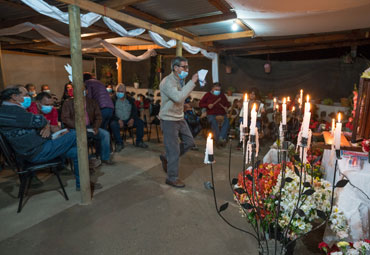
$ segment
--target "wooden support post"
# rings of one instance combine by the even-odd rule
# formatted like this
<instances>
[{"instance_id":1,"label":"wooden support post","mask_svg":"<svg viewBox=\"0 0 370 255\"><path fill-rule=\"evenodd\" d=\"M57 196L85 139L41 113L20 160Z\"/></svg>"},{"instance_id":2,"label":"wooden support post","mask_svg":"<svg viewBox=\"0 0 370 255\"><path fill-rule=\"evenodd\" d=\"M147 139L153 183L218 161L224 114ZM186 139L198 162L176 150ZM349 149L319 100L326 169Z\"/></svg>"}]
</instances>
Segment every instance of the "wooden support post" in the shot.
<instances>
[{"instance_id":1,"label":"wooden support post","mask_svg":"<svg viewBox=\"0 0 370 255\"><path fill-rule=\"evenodd\" d=\"M178 40L176 40L177 44L176 45L176 56L182 56L182 41Z\"/></svg>"},{"instance_id":2,"label":"wooden support post","mask_svg":"<svg viewBox=\"0 0 370 255\"><path fill-rule=\"evenodd\" d=\"M123 82L122 77L122 62L121 58L117 58L117 70L118 78L117 76L118 84L120 83L123 83L122 80Z\"/></svg>"},{"instance_id":3,"label":"wooden support post","mask_svg":"<svg viewBox=\"0 0 370 255\"><path fill-rule=\"evenodd\" d=\"M82 57L81 44L80 11L80 7L73 5L68 5L69 19L70 43L71 56L72 70L74 93L75 124L76 129L78 154L78 163L81 188L81 203L85 205L91 203L91 196L90 177L89 170L88 153L85 118L85 99L83 93L84 87L83 78Z\"/></svg>"},{"instance_id":4,"label":"wooden support post","mask_svg":"<svg viewBox=\"0 0 370 255\"><path fill-rule=\"evenodd\" d=\"M2 57L1 42L0 44L0 91L4 89L5 87L5 82L4 67Z\"/></svg>"}]
</instances>

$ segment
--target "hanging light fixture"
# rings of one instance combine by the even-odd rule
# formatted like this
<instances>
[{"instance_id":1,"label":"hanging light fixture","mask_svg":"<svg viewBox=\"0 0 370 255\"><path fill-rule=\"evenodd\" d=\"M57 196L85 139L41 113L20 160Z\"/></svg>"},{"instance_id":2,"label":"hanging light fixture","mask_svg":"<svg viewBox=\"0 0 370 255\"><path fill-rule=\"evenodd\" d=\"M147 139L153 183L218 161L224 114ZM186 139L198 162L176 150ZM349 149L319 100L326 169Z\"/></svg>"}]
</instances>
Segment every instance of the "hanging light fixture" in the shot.
<instances>
[{"instance_id":1,"label":"hanging light fixture","mask_svg":"<svg viewBox=\"0 0 370 255\"><path fill-rule=\"evenodd\" d=\"M234 31L238 30L239 26L238 25L235 21L236 20L234 20L231 26L232 31Z\"/></svg>"}]
</instances>

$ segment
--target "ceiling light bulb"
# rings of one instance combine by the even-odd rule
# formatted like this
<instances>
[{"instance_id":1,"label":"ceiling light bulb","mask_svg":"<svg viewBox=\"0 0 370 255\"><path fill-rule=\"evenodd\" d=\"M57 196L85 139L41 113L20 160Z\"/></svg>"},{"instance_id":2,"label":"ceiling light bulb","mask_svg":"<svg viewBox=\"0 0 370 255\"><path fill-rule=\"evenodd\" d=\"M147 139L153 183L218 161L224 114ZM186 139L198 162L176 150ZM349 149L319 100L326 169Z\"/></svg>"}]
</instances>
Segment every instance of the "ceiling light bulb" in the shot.
<instances>
[{"instance_id":1,"label":"ceiling light bulb","mask_svg":"<svg viewBox=\"0 0 370 255\"><path fill-rule=\"evenodd\" d=\"M231 27L232 31L234 31L238 30L238 26L234 21Z\"/></svg>"}]
</instances>

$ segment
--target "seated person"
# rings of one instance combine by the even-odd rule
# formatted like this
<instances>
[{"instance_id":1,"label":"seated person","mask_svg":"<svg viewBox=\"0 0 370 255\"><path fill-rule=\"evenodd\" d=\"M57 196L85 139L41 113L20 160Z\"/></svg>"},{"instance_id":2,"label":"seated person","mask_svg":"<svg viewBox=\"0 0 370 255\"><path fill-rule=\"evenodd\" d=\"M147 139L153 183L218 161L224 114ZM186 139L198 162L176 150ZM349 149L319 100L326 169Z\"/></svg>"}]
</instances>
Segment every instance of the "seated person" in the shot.
<instances>
[{"instance_id":1,"label":"seated person","mask_svg":"<svg viewBox=\"0 0 370 255\"><path fill-rule=\"evenodd\" d=\"M31 98L32 102L35 101L35 97L37 96L36 88L34 84L30 83L28 83L25 87L28 92L28 94Z\"/></svg>"},{"instance_id":2,"label":"seated person","mask_svg":"<svg viewBox=\"0 0 370 255\"><path fill-rule=\"evenodd\" d=\"M191 100L189 97L185 100L184 107L184 117L194 138L198 135L202 128L200 124L200 120L198 116L196 114L191 104Z\"/></svg>"},{"instance_id":3,"label":"seated person","mask_svg":"<svg viewBox=\"0 0 370 255\"><path fill-rule=\"evenodd\" d=\"M114 95L113 85L108 84L107 86L106 84L106 89L109 94L110 97L112 98Z\"/></svg>"},{"instance_id":4,"label":"seated person","mask_svg":"<svg viewBox=\"0 0 370 255\"><path fill-rule=\"evenodd\" d=\"M206 93L199 102L199 107L206 108L207 112L207 117L208 121L211 125L211 126L215 141L217 142L217 144L222 146L225 145L228 131L229 129L229 121L227 117L227 112L230 104L225 95L221 91L221 87L219 83L215 83L213 86L211 91ZM219 118L224 118L220 130L217 120Z\"/></svg>"},{"instance_id":5,"label":"seated person","mask_svg":"<svg viewBox=\"0 0 370 255\"><path fill-rule=\"evenodd\" d=\"M26 161L32 163L41 163L49 161L59 157L73 158L76 181L76 190L80 190L80 185L77 154L76 135L74 131L67 132L58 138L53 140L49 139L50 135L50 126L44 116L27 112L22 105L27 94L27 90L23 87L11 87L2 91L0 95L0 131L17 155L21 156ZM101 188L101 184L95 186L95 188Z\"/></svg>"},{"instance_id":6,"label":"seated person","mask_svg":"<svg viewBox=\"0 0 370 255\"><path fill-rule=\"evenodd\" d=\"M102 120L102 118L99 106L96 101L85 96L86 103L85 108L85 115L86 127L92 129L94 137L99 141L97 149L100 153L100 158L102 163L110 165L114 163L110 157L110 136L109 132L104 129L100 128ZM75 119L74 102L74 98L70 98L64 102L61 115L61 119L65 126L70 129L75 129ZM85 90L83 95L87 95L87 90Z\"/></svg>"},{"instance_id":7,"label":"seated person","mask_svg":"<svg viewBox=\"0 0 370 255\"><path fill-rule=\"evenodd\" d=\"M115 110L113 117L111 121L110 125L116 145L116 151L119 152L124 147L122 138L120 134L120 129L126 127L124 126L136 128L136 147L146 148L149 146L143 142L144 128L144 123L138 116L138 112L135 104L135 100L131 97L126 95L126 86L121 83L116 86L116 95L113 99Z\"/></svg>"},{"instance_id":8,"label":"seated person","mask_svg":"<svg viewBox=\"0 0 370 255\"><path fill-rule=\"evenodd\" d=\"M138 96L138 100L135 101L135 104L137 108L139 113L140 119L148 123L150 122L150 100L146 98L143 94L139 94Z\"/></svg>"},{"instance_id":9,"label":"seated person","mask_svg":"<svg viewBox=\"0 0 370 255\"><path fill-rule=\"evenodd\" d=\"M60 104L60 102L59 104L58 99L56 95L52 93L51 92L51 91L48 85L47 84L43 84L42 86L41 84L41 92L45 92L50 94L51 95L53 100L53 104L54 106L58 106L59 108Z\"/></svg>"},{"instance_id":10,"label":"seated person","mask_svg":"<svg viewBox=\"0 0 370 255\"><path fill-rule=\"evenodd\" d=\"M58 124L58 114L57 110L53 107L53 100L50 94L45 92L40 92L36 97L36 101L31 103L30 107L26 109L28 110L27 111L32 113L35 114L42 114L46 119L49 123L51 128L51 132L54 133L60 130L60 128Z\"/></svg>"}]
</instances>

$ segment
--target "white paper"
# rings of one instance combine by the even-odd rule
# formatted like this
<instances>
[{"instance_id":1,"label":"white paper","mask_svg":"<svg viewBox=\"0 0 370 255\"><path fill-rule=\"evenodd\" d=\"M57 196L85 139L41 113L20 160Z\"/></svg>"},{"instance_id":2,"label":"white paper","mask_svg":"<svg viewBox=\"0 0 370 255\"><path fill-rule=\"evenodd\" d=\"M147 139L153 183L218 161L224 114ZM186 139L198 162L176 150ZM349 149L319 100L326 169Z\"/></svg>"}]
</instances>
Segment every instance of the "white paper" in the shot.
<instances>
[{"instance_id":1,"label":"white paper","mask_svg":"<svg viewBox=\"0 0 370 255\"><path fill-rule=\"evenodd\" d=\"M62 129L58 131L54 133L53 133L51 137L53 140L57 138L63 133L68 131L68 129Z\"/></svg>"},{"instance_id":2,"label":"white paper","mask_svg":"<svg viewBox=\"0 0 370 255\"><path fill-rule=\"evenodd\" d=\"M201 87L205 86L206 80L205 82L205 78L208 72L208 70L202 69L198 71L198 76L199 82Z\"/></svg>"}]
</instances>

